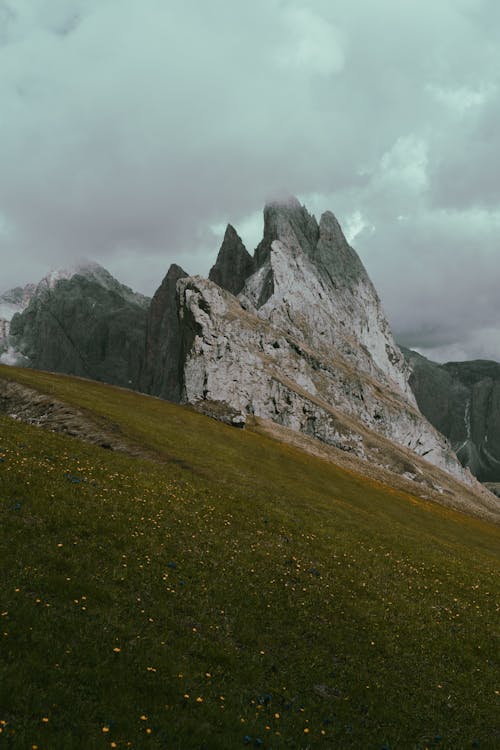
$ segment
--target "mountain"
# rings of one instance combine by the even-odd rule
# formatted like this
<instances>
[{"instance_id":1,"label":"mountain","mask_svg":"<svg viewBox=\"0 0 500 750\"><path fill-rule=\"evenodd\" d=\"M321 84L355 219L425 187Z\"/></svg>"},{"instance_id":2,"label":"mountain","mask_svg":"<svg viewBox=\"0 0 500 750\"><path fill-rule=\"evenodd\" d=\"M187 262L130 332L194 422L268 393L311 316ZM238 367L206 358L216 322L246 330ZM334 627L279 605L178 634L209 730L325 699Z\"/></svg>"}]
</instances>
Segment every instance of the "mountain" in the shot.
<instances>
[{"instance_id":1,"label":"mountain","mask_svg":"<svg viewBox=\"0 0 500 750\"><path fill-rule=\"evenodd\" d=\"M449 439L459 459L480 481L500 483L500 364L493 361L480 360L439 364L432 362L416 352L406 349L402 350L412 371L409 382L421 411L436 428Z\"/></svg>"},{"instance_id":2,"label":"mountain","mask_svg":"<svg viewBox=\"0 0 500 750\"><path fill-rule=\"evenodd\" d=\"M197 276L181 278L175 283L179 338L166 359L176 360L181 400L215 417L242 426L249 415L288 427L384 467L389 465L417 478L423 475L426 469L412 459L416 453L465 482L472 481L445 440L420 413L408 383L409 368L394 341L379 298L356 252L349 246L334 215L326 211L319 222L294 198L268 204L264 211L264 238L257 248L241 291L236 297L225 264L221 264L220 285ZM245 249L233 229L228 229L219 258L226 256L228 244L238 258L245 257ZM239 274L237 288L244 281Z\"/></svg>"},{"instance_id":3,"label":"mountain","mask_svg":"<svg viewBox=\"0 0 500 750\"><path fill-rule=\"evenodd\" d=\"M50 272L36 287L26 308L12 318L9 335L10 357L12 362L39 369L63 372L96 379L122 386L136 385L142 360L149 299L121 284L107 271L96 263L80 263L76 267Z\"/></svg>"},{"instance_id":4,"label":"mountain","mask_svg":"<svg viewBox=\"0 0 500 750\"><path fill-rule=\"evenodd\" d=\"M272 425L293 431L288 440L298 433L371 463L381 471L388 470L443 492L443 482L429 472L428 462L452 474L459 481L474 485L475 480L457 459L448 441L421 415L408 381L410 368L395 343L375 288L355 250L349 245L335 216L327 210L318 222L297 199L292 197L265 205L263 238L251 257L234 227L229 224L209 279L189 275L174 263L151 301L120 284L103 267L88 263L49 274L36 288L26 309L13 317L8 341L11 359L30 367L79 375L137 389L162 398L192 405L198 410L241 428L250 418L262 421L262 429L273 431Z\"/></svg>"}]
</instances>

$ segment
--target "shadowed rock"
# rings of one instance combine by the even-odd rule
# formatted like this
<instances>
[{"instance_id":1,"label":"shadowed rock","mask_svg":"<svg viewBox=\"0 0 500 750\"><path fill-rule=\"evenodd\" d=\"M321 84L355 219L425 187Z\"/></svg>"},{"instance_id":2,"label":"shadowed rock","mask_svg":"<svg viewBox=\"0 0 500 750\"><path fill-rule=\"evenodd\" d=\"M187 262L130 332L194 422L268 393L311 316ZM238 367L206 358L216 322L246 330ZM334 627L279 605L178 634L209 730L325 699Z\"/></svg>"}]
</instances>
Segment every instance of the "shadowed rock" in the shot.
<instances>
[{"instance_id":1,"label":"shadowed rock","mask_svg":"<svg viewBox=\"0 0 500 750\"><path fill-rule=\"evenodd\" d=\"M179 401L180 393L180 373L179 375L181 345L180 330L177 310L176 287L178 280L189 275L179 266L173 263L151 301L147 321L145 353L139 384L142 391L173 401Z\"/></svg>"},{"instance_id":2,"label":"shadowed rock","mask_svg":"<svg viewBox=\"0 0 500 750\"><path fill-rule=\"evenodd\" d=\"M414 393L421 411L434 426L449 439L461 462L471 470L481 481L500 482L500 364L492 361L482 360L437 364L408 349L401 349L411 367L410 385Z\"/></svg>"},{"instance_id":3,"label":"shadowed rock","mask_svg":"<svg viewBox=\"0 0 500 750\"><path fill-rule=\"evenodd\" d=\"M136 388L144 344L148 299L134 292L114 279L106 270L96 264L89 264L72 271L54 272L39 283L26 309L13 317L10 328L9 342L19 358L19 363L38 369L54 371L87 377L122 386Z\"/></svg>"},{"instance_id":4,"label":"shadowed rock","mask_svg":"<svg viewBox=\"0 0 500 750\"><path fill-rule=\"evenodd\" d=\"M254 262L251 256L246 249L240 237L232 225L228 224L223 241L216 262L209 272L209 279L228 291L235 295L239 294L243 288L246 280L254 271Z\"/></svg>"}]
</instances>

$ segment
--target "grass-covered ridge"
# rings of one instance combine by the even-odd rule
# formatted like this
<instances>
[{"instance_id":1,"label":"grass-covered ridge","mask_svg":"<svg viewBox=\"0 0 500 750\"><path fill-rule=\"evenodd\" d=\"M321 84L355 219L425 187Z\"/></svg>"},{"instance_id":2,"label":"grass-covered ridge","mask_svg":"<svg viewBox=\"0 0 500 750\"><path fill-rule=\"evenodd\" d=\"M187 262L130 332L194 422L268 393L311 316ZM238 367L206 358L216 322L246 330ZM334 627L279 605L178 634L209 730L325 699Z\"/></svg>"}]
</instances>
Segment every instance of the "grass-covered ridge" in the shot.
<instances>
[{"instance_id":1,"label":"grass-covered ridge","mask_svg":"<svg viewBox=\"0 0 500 750\"><path fill-rule=\"evenodd\" d=\"M277 748L496 748L500 746L498 632L500 529L366 481L320 460L250 432L232 429L181 407L103 385L60 376L1 368L1 374L41 389L111 422L157 461L128 457L0 417L0 543L1 577L0 748L180 748L188 750L248 747Z\"/></svg>"}]
</instances>

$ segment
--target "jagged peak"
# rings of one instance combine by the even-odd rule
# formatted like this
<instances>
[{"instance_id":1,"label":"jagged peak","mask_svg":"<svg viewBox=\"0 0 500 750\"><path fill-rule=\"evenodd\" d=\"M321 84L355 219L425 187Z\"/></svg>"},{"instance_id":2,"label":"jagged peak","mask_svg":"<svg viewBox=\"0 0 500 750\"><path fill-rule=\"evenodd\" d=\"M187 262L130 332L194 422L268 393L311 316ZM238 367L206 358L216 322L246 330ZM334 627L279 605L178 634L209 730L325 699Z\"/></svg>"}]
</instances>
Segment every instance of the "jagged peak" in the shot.
<instances>
[{"instance_id":1,"label":"jagged peak","mask_svg":"<svg viewBox=\"0 0 500 750\"><path fill-rule=\"evenodd\" d=\"M320 270L327 273L331 280L348 286L362 278L368 282L369 277L357 253L349 244L346 239L339 222L331 211L325 211L321 217L319 227L319 239L311 257Z\"/></svg>"},{"instance_id":2,"label":"jagged peak","mask_svg":"<svg viewBox=\"0 0 500 750\"><path fill-rule=\"evenodd\" d=\"M320 231L329 232L339 232L343 239L346 241L342 230L339 222L333 212L327 209L321 216L319 225Z\"/></svg>"},{"instance_id":3,"label":"jagged peak","mask_svg":"<svg viewBox=\"0 0 500 750\"><path fill-rule=\"evenodd\" d=\"M189 275L182 267L175 263L172 263L167 271L166 278L180 278L185 277Z\"/></svg>"},{"instance_id":4,"label":"jagged peak","mask_svg":"<svg viewBox=\"0 0 500 750\"><path fill-rule=\"evenodd\" d=\"M228 223L226 227L223 242L227 239L236 239L241 240L241 238L238 233L234 226L230 223Z\"/></svg>"},{"instance_id":5,"label":"jagged peak","mask_svg":"<svg viewBox=\"0 0 500 750\"><path fill-rule=\"evenodd\" d=\"M256 267L260 267L268 260L273 241L279 240L291 248L299 248L308 254L311 254L319 238L319 228L315 217L292 195L285 198L268 202L264 209L264 235L255 252Z\"/></svg>"},{"instance_id":6,"label":"jagged peak","mask_svg":"<svg viewBox=\"0 0 500 750\"><path fill-rule=\"evenodd\" d=\"M280 197L276 197L267 200L265 204L264 211L267 209L283 209L288 211L292 210L301 210L304 208L298 199L294 195L290 194L286 194Z\"/></svg>"},{"instance_id":7,"label":"jagged peak","mask_svg":"<svg viewBox=\"0 0 500 750\"><path fill-rule=\"evenodd\" d=\"M169 268L161 283L154 293L151 304L154 305L159 299L163 299L165 293L169 290L175 289L175 285L179 279L190 275L180 266L178 264L172 263Z\"/></svg>"},{"instance_id":8,"label":"jagged peak","mask_svg":"<svg viewBox=\"0 0 500 750\"><path fill-rule=\"evenodd\" d=\"M66 266L61 266L50 270L48 274L40 281L38 287L42 286L51 289L53 289L59 281L72 279L75 275L81 275L89 277L113 278L107 270L95 261L83 258L84 259L77 259L73 264Z\"/></svg>"},{"instance_id":9,"label":"jagged peak","mask_svg":"<svg viewBox=\"0 0 500 750\"><path fill-rule=\"evenodd\" d=\"M216 261L209 274L209 279L228 291L236 295L242 290L247 279L255 271L254 260L248 252L241 238L234 227L228 223L224 236Z\"/></svg>"}]
</instances>

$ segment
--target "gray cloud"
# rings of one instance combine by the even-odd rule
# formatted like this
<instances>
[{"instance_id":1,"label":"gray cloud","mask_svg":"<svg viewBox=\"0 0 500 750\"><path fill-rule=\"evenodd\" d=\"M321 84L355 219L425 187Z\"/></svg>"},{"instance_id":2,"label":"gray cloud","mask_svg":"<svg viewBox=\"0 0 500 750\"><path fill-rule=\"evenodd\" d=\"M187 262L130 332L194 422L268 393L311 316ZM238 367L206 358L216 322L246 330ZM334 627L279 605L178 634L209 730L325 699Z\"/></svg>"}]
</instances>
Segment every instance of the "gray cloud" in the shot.
<instances>
[{"instance_id":1,"label":"gray cloud","mask_svg":"<svg viewBox=\"0 0 500 750\"><path fill-rule=\"evenodd\" d=\"M376 3L321 0L257 0L251 4L229 0L168 0L73 0L70 11L66 0L9 2L0 2L0 249L3 288L40 277L50 268L84 255L97 259L129 285L152 294L171 261L179 262L189 271L206 273L214 259L225 222L235 223L252 250L261 229L260 211L266 198L284 191L296 193L315 211L332 209L347 228L378 289L398 338L439 358L454 350L468 356L500 356L500 306L495 293L500 216L495 164L500 145L498 77L500 53L496 37L500 12L493 0L421 0L380 0Z\"/></svg>"}]
</instances>

